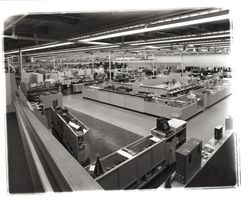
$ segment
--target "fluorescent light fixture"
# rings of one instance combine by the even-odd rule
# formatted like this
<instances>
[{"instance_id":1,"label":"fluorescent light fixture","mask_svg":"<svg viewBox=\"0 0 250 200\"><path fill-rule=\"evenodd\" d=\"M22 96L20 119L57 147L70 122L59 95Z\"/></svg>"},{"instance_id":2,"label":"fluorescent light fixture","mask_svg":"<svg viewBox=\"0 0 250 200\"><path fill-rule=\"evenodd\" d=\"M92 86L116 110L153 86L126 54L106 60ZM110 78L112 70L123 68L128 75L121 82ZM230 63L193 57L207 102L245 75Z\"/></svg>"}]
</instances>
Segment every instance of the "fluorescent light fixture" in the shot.
<instances>
[{"instance_id":1,"label":"fluorescent light fixture","mask_svg":"<svg viewBox=\"0 0 250 200\"><path fill-rule=\"evenodd\" d=\"M66 42L64 43L60 43L54 44L43 46L36 47L25 49L22 50L22 52L32 51L33 50L37 50L51 48L56 47L69 45L74 43L72 42Z\"/></svg>"},{"instance_id":2,"label":"fluorescent light fixture","mask_svg":"<svg viewBox=\"0 0 250 200\"><path fill-rule=\"evenodd\" d=\"M213 44L215 45L208 45L205 47L226 47L230 48L232 46L228 45L224 44L226 45L219 45Z\"/></svg>"},{"instance_id":3,"label":"fluorescent light fixture","mask_svg":"<svg viewBox=\"0 0 250 200\"><path fill-rule=\"evenodd\" d=\"M153 49L157 49L161 47L154 46L148 45L144 47L146 48Z\"/></svg>"},{"instance_id":4,"label":"fluorescent light fixture","mask_svg":"<svg viewBox=\"0 0 250 200\"><path fill-rule=\"evenodd\" d=\"M96 47L92 47L84 49L85 50L97 50L101 49L112 48L119 47L119 45L110 45L112 46L108 46Z\"/></svg>"},{"instance_id":5,"label":"fluorescent light fixture","mask_svg":"<svg viewBox=\"0 0 250 200\"><path fill-rule=\"evenodd\" d=\"M79 41L86 44L100 45L111 45L111 43L100 42L96 42L92 41L93 42L89 41L91 42L85 42Z\"/></svg>"},{"instance_id":6,"label":"fluorescent light fixture","mask_svg":"<svg viewBox=\"0 0 250 200\"><path fill-rule=\"evenodd\" d=\"M164 30L168 29L181 27L185 26L198 24L211 22L225 20L225 19L229 19L229 14L223 14L225 15L214 16L200 19L196 19L182 22L179 22L171 24L162 25L154 27L151 27L147 28L147 27L140 29L132 30L121 32L104 35L99 36L85 39L79 41L85 42L89 42L91 41L107 39L111 38L124 36L142 33L154 31Z\"/></svg>"},{"instance_id":7,"label":"fluorescent light fixture","mask_svg":"<svg viewBox=\"0 0 250 200\"><path fill-rule=\"evenodd\" d=\"M216 35L230 33L230 30L225 30L227 31L221 31L211 32L200 34L194 34L178 36L169 37L159 38L147 40L140 40L127 42L123 43L127 45L141 43L145 42L158 41L160 41L174 39L184 38L201 37L212 35ZM226 40L231 40L229 39L223 39ZM118 44L123 44L121 43L115 43ZM215 40L213 40L213 41L217 41ZM218 41L218 38L217 40Z\"/></svg>"},{"instance_id":8,"label":"fluorescent light fixture","mask_svg":"<svg viewBox=\"0 0 250 200\"><path fill-rule=\"evenodd\" d=\"M162 45L157 47L161 48L172 47L170 46L172 45Z\"/></svg>"},{"instance_id":9,"label":"fluorescent light fixture","mask_svg":"<svg viewBox=\"0 0 250 200\"><path fill-rule=\"evenodd\" d=\"M70 41L75 40L82 40L85 38L90 38L102 35L105 35L113 33L120 31L125 31L137 28L144 28L146 25L149 26L166 22L171 22L175 20L186 19L199 16L201 17L208 14L215 13L220 13L224 11L227 11L227 9L211 9L208 11L200 11L190 14L183 15L179 17L175 17L162 19L152 22L150 22L146 24L145 23L129 26L116 29L108 30L103 32L93 33L95 34L86 35L69 39Z\"/></svg>"},{"instance_id":10,"label":"fluorescent light fixture","mask_svg":"<svg viewBox=\"0 0 250 200\"><path fill-rule=\"evenodd\" d=\"M15 53L19 53L19 51L17 49L16 51L12 51L4 53L4 55L15 54Z\"/></svg>"},{"instance_id":11,"label":"fluorescent light fixture","mask_svg":"<svg viewBox=\"0 0 250 200\"><path fill-rule=\"evenodd\" d=\"M210 42L212 43L206 42L208 43L192 43L191 45L201 46L202 45L212 45L223 44L227 44L230 42Z\"/></svg>"},{"instance_id":12,"label":"fluorescent light fixture","mask_svg":"<svg viewBox=\"0 0 250 200\"><path fill-rule=\"evenodd\" d=\"M74 42L67 42L63 43L59 43L43 46L36 47L24 49L20 51L24 52L36 50L38 50L50 48L62 46L66 46L72 44L74 44ZM87 44L100 45L110 45L110 43L98 42L83 42ZM13 51L4 53L6 55L17 53L19 52L18 49L17 51ZM105 47L97 47L101 49ZM92 49L91 47L90 49Z\"/></svg>"},{"instance_id":13,"label":"fluorescent light fixture","mask_svg":"<svg viewBox=\"0 0 250 200\"><path fill-rule=\"evenodd\" d=\"M119 45L112 45L110 46L91 47L89 48L73 49L66 50L56 51L44 52L33 54L26 54L29 56L33 56L37 57L38 56L47 55L58 54L63 53L78 52L83 51L96 50L103 49L112 48L119 47Z\"/></svg>"},{"instance_id":14,"label":"fluorescent light fixture","mask_svg":"<svg viewBox=\"0 0 250 200\"><path fill-rule=\"evenodd\" d=\"M155 41L140 43L131 44L129 45L136 46L140 45L155 44L163 43L176 42L187 41L196 40L207 39L218 38L230 36L230 34L224 34L220 35L213 35L201 37L185 38L175 39L165 40L159 41Z\"/></svg>"}]
</instances>

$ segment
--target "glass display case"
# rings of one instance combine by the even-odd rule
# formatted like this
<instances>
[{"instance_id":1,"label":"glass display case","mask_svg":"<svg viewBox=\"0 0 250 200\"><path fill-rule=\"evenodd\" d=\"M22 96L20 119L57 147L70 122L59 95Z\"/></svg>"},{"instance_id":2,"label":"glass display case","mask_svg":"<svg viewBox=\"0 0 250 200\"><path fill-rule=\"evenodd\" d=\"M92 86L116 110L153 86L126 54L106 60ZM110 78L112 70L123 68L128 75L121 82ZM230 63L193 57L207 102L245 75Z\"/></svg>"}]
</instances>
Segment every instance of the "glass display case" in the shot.
<instances>
[{"instance_id":1,"label":"glass display case","mask_svg":"<svg viewBox=\"0 0 250 200\"><path fill-rule=\"evenodd\" d=\"M124 94L132 92L133 89L132 86L125 85L121 84L104 84L102 88L104 90L113 92L122 93L126 93Z\"/></svg>"},{"instance_id":2,"label":"glass display case","mask_svg":"<svg viewBox=\"0 0 250 200\"><path fill-rule=\"evenodd\" d=\"M164 104L168 106L180 108L182 108L192 104L198 101L198 98L196 97L183 96L173 100L165 97L159 96L148 95L148 96L144 98L144 101L151 102L155 103Z\"/></svg>"}]
</instances>

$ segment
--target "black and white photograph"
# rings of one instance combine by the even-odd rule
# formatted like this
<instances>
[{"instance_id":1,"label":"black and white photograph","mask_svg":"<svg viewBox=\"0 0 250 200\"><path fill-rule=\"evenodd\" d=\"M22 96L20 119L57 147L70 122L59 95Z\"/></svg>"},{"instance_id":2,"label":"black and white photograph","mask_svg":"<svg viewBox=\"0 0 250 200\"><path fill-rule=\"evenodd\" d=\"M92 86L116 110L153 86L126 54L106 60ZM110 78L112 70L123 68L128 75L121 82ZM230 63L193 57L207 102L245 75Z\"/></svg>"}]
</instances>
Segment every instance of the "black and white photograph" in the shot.
<instances>
[{"instance_id":1,"label":"black and white photograph","mask_svg":"<svg viewBox=\"0 0 250 200\"><path fill-rule=\"evenodd\" d=\"M236 103L237 95L243 91L247 92L247 83L238 90L239 69L244 73L242 64L235 57L237 37L237 24L234 20L233 9L225 4L198 6L194 5L162 6L134 9L130 8L104 9L84 9L83 3L81 8L67 9L67 7L50 9L20 9L20 12L11 12L2 19L1 73L4 86L2 91L3 123L2 139L5 161L1 161L6 171L2 190L9 196L16 197L25 195L58 194L70 194L81 192L78 198L84 198L87 191L93 195L102 191L108 196L117 191L128 193L137 193L136 198L145 192L160 191L164 199L173 191L177 195L183 191L206 192L223 189L224 193L238 191L243 188L241 162L245 163L241 158L242 127L238 122L240 113L246 112L241 104L248 104L246 99ZM12 5L21 3L17 1L12 1ZM61 1L52 1L59 5Z\"/></svg>"}]
</instances>

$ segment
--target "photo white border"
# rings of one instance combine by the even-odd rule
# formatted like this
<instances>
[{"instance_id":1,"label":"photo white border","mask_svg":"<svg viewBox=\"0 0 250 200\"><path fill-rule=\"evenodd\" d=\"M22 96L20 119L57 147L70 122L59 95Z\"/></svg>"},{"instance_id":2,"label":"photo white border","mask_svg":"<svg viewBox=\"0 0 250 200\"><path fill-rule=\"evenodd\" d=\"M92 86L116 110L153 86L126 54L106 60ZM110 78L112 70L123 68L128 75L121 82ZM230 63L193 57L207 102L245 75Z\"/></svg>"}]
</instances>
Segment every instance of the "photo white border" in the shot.
<instances>
[{"instance_id":1,"label":"photo white border","mask_svg":"<svg viewBox=\"0 0 250 200\"><path fill-rule=\"evenodd\" d=\"M4 129L5 125L4 119L5 111L5 95L1 96L1 115L0 119L2 131L0 141L1 176L0 181L1 199L10 198L20 198L31 199L39 198L54 199L56 198L71 199L75 198L80 199L126 199L130 198L137 199L180 199L220 199L250 199L250 186L249 182L250 176L249 171L250 145L249 134L250 136L249 125L249 106L248 98L250 74L249 75L250 43L250 35L248 31L250 7L249 1L245 0L231 1L219 1L211 0L207 1L187 0L178 1L174 0L170 1L157 0L149 1L123 0L125 1L112 0L96 1L98 0L80 1L75 0L67 1L62 1L58 0L46 1L33 0L27 1L0 1L0 31L3 32L3 22L8 16L25 13L36 12L73 12L131 10L168 9L180 8L217 7L229 8L232 15L233 33L232 56L232 67L234 76L233 89L235 93L233 95L232 110L235 124L235 128L239 139L240 169L241 182L239 187L235 189L174 189L170 191L161 189L149 191L115 191L111 192L101 191L90 191L63 193L50 193L40 194L12 195L7 192L7 169L6 164L7 160L6 147L6 134ZM0 79L1 80L0 89L4 94L5 88L5 82L4 73L1 74ZM0 50L1 54L0 58L1 68L3 72L3 39L1 39Z\"/></svg>"}]
</instances>

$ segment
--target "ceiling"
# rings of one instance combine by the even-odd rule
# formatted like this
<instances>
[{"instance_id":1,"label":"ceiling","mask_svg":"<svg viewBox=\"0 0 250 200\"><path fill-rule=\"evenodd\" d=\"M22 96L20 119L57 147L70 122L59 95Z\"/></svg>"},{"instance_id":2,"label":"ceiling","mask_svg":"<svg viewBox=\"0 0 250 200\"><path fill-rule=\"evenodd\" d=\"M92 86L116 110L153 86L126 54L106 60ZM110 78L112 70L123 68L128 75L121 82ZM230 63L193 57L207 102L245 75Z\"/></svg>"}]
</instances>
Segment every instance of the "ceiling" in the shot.
<instances>
[{"instance_id":1,"label":"ceiling","mask_svg":"<svg viewBox=\"0 0 250 200\"><path fill-rule=\"evenodd\" d=\"M224 33L230 30L230 21L227 17L220 20L197 22L201 19L205 18L216 18L228 13L230 11L216 8L203 8L199 9L158 10L142 11L108 12L70 13L56 13L46 14L37 13L25 15L12 16L7 19L4 24L4 51L8 52L21 49L26 49L25 54L44 52L53 52L61 50L80 49L90 52L110 50L115 51L118 49L124 51L141 49L155 51L164 49L166 45L171 45L165 48L171 50L178 50L178 45L182 45L182 50L186 50L189 47L201 48L210 46L216 43L217 48L224 45L226 46L230 45L230 34L224 37ZM59 43L59 42L66 45L51 46L50 48L40 48L41 46L49 44ZM173 26L176 24L186 23L191 20L196 22L190 25ZM148 27L151 31L136 31ZM104 45L97 45L92 43L101 41ZM126 31L131 31L131 33L122 35L120 33ZM33 47L40 47L31 51L27 49ZM165 25L168 28L158 28ZM194 47L195 42L200 44ZM112 45L118 45L114 49ZM112 36L106 36L111 34L115 34ZM207 37L213 34L211 38Z\"/></svg>"}]
</instances>

